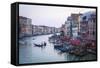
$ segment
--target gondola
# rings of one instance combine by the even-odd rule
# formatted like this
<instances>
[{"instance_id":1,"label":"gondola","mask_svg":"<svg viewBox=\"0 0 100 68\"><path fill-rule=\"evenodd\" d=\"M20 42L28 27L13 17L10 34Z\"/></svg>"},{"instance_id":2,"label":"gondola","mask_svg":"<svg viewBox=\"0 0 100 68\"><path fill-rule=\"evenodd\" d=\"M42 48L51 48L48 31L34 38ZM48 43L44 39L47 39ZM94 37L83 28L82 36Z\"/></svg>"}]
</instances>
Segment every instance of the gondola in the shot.
<instances>
[{"instance_id":1,"label":"gondola","mask_svg":"<svg viewBox=\"0 0 100 68\"><path fill-rule=\"evenodd\" d=\"M40 47L46 46L46 45L45 41L44 44L34 44L35 46Z\"/></svg>"},{"instance_id":2,"label":"gondola","mask_svg":"<svg viewBox=\"0 0 100 68\"><path fill-rule=\"evenodd\" d=\"M43 47L43 45L37 44L33 44L38 47Z\"/></svg>"}]
</instances>

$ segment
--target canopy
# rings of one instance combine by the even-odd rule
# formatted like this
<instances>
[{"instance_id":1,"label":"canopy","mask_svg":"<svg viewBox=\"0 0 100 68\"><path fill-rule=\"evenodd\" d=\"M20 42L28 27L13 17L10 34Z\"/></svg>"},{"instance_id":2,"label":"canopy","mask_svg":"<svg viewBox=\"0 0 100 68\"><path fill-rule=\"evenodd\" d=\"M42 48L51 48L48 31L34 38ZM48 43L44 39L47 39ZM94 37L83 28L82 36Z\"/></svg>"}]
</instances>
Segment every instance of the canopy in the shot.
<instances>
[{"instance_id":1,"label":"canopy","mask_svg":"<svg viewBox=\"0 0 100 68\"><path fill-rule=\"evenodd\" d=\"M80 45L80 40L76 39L72 40L70 40L71 44L74 45Z\"/></svg>"}]
</instances>

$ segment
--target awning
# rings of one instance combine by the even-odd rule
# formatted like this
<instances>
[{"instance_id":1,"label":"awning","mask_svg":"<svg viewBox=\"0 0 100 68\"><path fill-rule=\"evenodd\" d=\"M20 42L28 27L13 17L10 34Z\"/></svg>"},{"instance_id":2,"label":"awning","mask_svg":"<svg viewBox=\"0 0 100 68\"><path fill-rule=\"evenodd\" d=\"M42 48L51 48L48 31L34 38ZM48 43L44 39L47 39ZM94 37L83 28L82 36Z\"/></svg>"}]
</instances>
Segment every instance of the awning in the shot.
<instances>
[{"instance_id":1,"label":"awning","mask_svg":"<svg viewBox=\"0 0 100 68\"><path fill-rule=\"evenodd\" d=\"M80 40L76 39L72 40L70 40L71 44L74 45L80 45L81 41L80 43Z\"/></svg>"}]
</instances>

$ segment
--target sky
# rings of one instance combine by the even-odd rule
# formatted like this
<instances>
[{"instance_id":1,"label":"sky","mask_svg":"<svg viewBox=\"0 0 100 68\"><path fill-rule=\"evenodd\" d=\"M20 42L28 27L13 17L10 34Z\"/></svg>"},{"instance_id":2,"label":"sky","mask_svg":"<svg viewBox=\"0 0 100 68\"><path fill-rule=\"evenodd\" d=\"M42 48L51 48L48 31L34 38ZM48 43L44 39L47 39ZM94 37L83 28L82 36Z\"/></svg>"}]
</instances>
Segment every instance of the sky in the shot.
<instances>
[{"instance_id":1,"label":"sky","mask_svg":"<svg viewBox=\"0 0 100 68\"><path fill-rule=\"evenodd\" d=\"M67 17L71 15L71 13L84 13L90 11L95 11L95 9L91 8L79 8L75 7L77 8L73 7L63 7L51 6L47 6L33 5L28 5L20 4L19 7L19 16L22 16L32 19L32 24L35 25L43 25L53 27L57 27L57 28L61 27L62 23L63 25L67 19Z\"/></svg>"}]
</instances>

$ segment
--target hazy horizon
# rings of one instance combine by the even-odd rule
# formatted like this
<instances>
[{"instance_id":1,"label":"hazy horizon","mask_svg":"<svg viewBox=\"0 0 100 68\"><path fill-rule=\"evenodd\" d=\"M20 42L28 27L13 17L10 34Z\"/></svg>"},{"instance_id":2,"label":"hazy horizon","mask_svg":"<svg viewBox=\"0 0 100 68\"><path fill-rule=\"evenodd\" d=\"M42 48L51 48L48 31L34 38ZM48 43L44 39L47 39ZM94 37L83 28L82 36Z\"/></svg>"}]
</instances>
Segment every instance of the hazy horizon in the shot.
<instances>
[{"instance_id":1,"label":"hazy horizon","mask_svg":"<svg viewBox=\"0 0 100 68\"><path fill-rule=\"evenodd\" d=\"M19 16L23 16L29 18L33 19L32 20L32 24L35 25L43 25L53 27L57 27L57 28L61 27L62 23L63 25L67 19L67 17L71 15L71 13L82 13L90 11L95 11L95 9L91 8L82 8L68 7L63 7L51 6L47 6L33 5L22 5L24 4L21 5L20 3L19 8Z\"/></svg>"}]
</instances>

